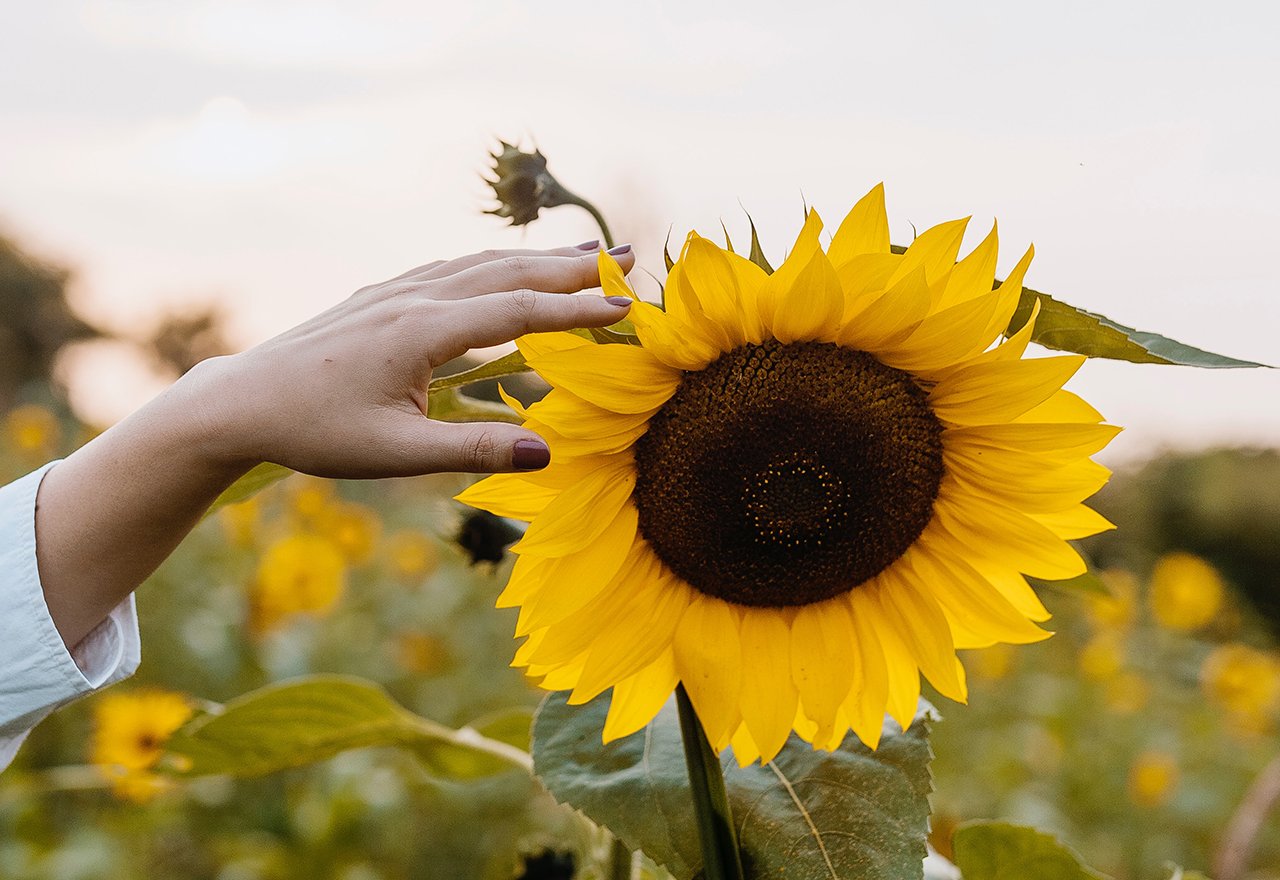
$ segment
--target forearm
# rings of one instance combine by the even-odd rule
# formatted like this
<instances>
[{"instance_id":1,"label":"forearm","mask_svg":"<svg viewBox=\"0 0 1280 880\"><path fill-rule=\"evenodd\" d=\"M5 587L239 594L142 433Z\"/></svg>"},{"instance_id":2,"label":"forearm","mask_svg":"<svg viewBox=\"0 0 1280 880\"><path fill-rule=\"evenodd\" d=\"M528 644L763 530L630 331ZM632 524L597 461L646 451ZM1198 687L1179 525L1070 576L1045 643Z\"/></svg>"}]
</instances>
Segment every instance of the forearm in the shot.
<instances>
[{"instance_id":1,"label":"forearm","mask_svg":"<svg viewBox=\"0 0 1280 880\"><path fill-rule=\"evenodd\" d=\"M212 390L204 369L198 368L153 401L70 456L47 473L37 496L36 524L38 568L50 614L68 648L74 647L162 562L198 522L213 500L253 463L226 455L225 441L204 397Z\"/></svg>"}]
</instances>

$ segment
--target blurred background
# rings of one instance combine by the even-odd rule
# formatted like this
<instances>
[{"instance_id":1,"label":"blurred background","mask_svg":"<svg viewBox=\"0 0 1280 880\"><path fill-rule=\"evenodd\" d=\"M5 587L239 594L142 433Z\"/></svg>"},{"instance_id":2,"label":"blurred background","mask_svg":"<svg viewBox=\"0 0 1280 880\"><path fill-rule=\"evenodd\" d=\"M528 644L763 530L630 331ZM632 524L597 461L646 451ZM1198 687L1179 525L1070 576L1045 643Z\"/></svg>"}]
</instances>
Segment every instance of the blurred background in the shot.
<instances>
[{"instance_id":1,"label":"blurred background","mask_svg":"<svg viewBox=\"0 0 1280 880\"><path fill-rule=\"evenodd\" d=\"M1274 243L1280 219L1277 7L1255 2L1077 4L1057 10L1011 3L882 5L683 2L614 9L583 3L84 2L7 9L0 45L0 479L11 479L87 440L206 356L250 346L371 283L427 261L485 248L573 244L599 234L587 214L565 207L520 230L480 213L494 204L481 177L498 137L543 149L561 182L596 202L640 256L636 287L656 292L664 237L727 229L743 242L749 209L771 259L783 255L809 203L833 226L856 197L883 179L895 242L944 219L971 214L970 245L999 217L1005 270L1032 240L1038 251L1027 284L1122 322L1243 359L1280 362L1280 277ZM943 705L937 733L936 844L965 818L1004 817L1057 830L1094 864L1120 878L1157 877L1165 859L1208 870L1246 791L1275 757L1280 693L1280 381L1274 371L1215 371L1089 362L1072 385L1126 430L1100 458L1120 471L1098 504L1121 528L1087 544L1107 595L1044 591L1061 635L1039 646L971 656L972 706ZM507 666L513 618L490 608L509 564L448 499L464 482L443 477L384 485L329 484L295 478L205 524L140 594L147 659L128 693L150 687L215 701L308 670L351 672L384 682L406 706L453 725L538 699ZM406 756L374 750L251 784L212 780L173 790L114 788L88 769L105 729L99 696L46 723L0 783L0 878L516 877L529 853L586 846L529 781L505 777L462 791L430 781ZM1280 822L1273 816L1257 840L1256 877L1280 877ZM533 869L562 877L566 860L544 859ZM303 599L272 585L307 582Z\"/></svg>"}]
</instances>

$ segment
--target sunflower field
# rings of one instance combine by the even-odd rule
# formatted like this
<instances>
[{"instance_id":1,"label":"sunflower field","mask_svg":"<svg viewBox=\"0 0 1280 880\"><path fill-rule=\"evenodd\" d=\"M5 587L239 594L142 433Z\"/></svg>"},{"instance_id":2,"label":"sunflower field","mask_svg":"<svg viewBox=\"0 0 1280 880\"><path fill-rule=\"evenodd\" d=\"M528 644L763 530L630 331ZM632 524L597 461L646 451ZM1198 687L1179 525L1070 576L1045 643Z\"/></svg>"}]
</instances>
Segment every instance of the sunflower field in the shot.
<instances>
[{"instance_id":1,"label":"sunflower field","mask_svg":"<svg viewBox=\"0 0 1280 880\"><path fill-rule=\"evenodd\" d=\"M749 250L691 234L669 264L659 303L639 299L607 251L598 260L604 293L635 299L628 318L605 330L524 336L513 353L439 377L430 389L433 417L519 420L549 440L552 463L541 471L474 479L447 474L373 483L325 481L262 465L230 490L138 595L145 659L135 679L79 702L41 725L0 780L0 878L253 880L864 878L1123 880L1280 878L1280 620L1274 600L1280 535L1280 454L1236 449L1152 460L1114 475L1091 460L1120 430L1064 386L1086 357L1208 367L1256 367L1128 328L1022 286L1032 250L998 272L996 230L962 258L963 220L935 225L901 248L889 240L883 187L875 187L829 233L813 210L775 268L752 230ZM0 479L10 480L76 447L93 433L31 383L3 417ZM547 174L545 158L507 145L495 157L495 213L520 226L561 205L588 209L612 243L601 213Z\"/></svg>"}]
</instances>

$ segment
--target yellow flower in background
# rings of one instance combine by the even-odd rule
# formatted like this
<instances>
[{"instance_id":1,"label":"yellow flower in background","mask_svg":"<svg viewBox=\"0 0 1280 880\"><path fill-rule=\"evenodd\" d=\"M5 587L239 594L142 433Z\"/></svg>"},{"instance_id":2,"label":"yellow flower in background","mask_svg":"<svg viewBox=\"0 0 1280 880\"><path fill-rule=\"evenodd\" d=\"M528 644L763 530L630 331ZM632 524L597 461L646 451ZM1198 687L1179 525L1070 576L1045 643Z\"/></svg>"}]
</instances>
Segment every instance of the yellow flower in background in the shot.
<instances>
[{"instance_id":1,"label":"yellow flower in background","mask_svg":"<svg viewBox=\"0 0 1280 880\"><path fill-rule=\"evenodd\" d=\"M1107 709L1118 715L1131 715L1143 710L1149 703L1152 689L1151 684L1139 674L1130 670L1123 670L1105 683L1104 694Z\"/></svg>"},{"instance_id":2,"label":"yellow flower in background","mask_svg":"<svg viewBox=\"0 0 1280 880\"><path fill-rule=\"evenodd\" d=\"M1132 573L1121 569L1107 569L1098 574L1111 595L1104 596L1091 594L1086 596L1086 611L1091 621L1096 627L1124 629L1132 625L1137 618L1139 593L1138 582Z\"/></svg>"},{"instance_id":3,"label":"yellow flower in background","mask_svg":"<svg viewBox=\"0 0 1280 880\"><path fill-rule=\"evenodd\" d=\"M352 502L338 502L332 509L322 526L324 532L342 552L350 563L357 565L367 562L373 557L382 529L382 523L377 511L365 505Z\"/></svg>"},{"instance_id":4,"label":"yellow flower in background","mask_svg":"<svg viewBox=\"0 0 1280 880\"><path fill-rule=\"evenodd\" d=\"M439 638L421 633L407 632L399 635L396 640L396 658L399 666L407 672L417 675L431 675L441 672L449 665L450 655L447 645Z\"/></svg>"},{"instance_id":5,"label":"yellow flower in background","mask_svg":"<svg viewBox=\"0 0 1280 880\"><path fill-rule=\"evenodd\" d=\"M1197 556L1182 552L1172 552L1159 559L1151 574L1149 602L1153 615L1160 624L1170 629L1185 631L1197 630L1211 622L1222 608L1225 592L1224 584L1218 573L1209 563Z\"/></svg>"},{"instance_id":6,"label":"yellow flower in background","mask_svg":"<svg viewBox=\"0 0 1280 880\"><path fill-rule=\"evenodd\" d=\"M401 529L388 536L385 542L384 555L392 571L398 578L410 582L420 580L434 570L438 563L438 552L434 541L425 533L411 529Z\"/></svg>"},{"instance_id":7,"label":"yellow flower in background","mask_svg":"<svg viewBox=\"0 0 1280 880\"><path fill-rule=\"evenodd\" d=\"M191 717L192 709L185 697L177 693L155 690L139 690L130 692L110 692L95 700L93 705L94 725L90 759L111 781L113 790L122 797L139 802L147 800L165 788L165 780L148 772L158 760L169 737Z\"/></svg>"},{"instance_id":8,"label":"yellow flower in background","mask_svg":"<svg viewBox=\"0 0 1280 880\"><path fill-rule=\"evenodd\" d=\"M772 274L692 233L665 284L666 311L637 301L629 314L642 345L597 345L570 333L525 336L519 348L553 390L527 410L507 399L551 446L553 462L541 473L496 475L461 493L460 499L493 514L531 521L500 606L521 606L516 635L526 637L514 661L546 689L572 689L571 702L582 703L612 687L606 741L642 729L682 681L714 746L733 745L739 762L774 758L793 729L820 748L836 749L850 729L874 748L886 711L905 727L915 714L922 673L948 698L967 699L956 649L1038 641L1050 635L1034 624L1050 617L1022 575L1065 579L1085 572L1085 563L1067 542L1112 527L1082 502L1104 484L1110 472L1088 459L1118 433L1092 407L1061 387L1085 359L1075 356L1023 359L1036 313L1007 342L992 348L1018 308L1030 250L995 291L996 231L957 263L966 220L945 223L923 232L903 255L891 252L881 187L856 204L823 253L820 218L812 211L787 261ZM615 261L602 254L599 271L607 294L632 295Z\"/></svg>"},{"instance_id":9,"label":"yellow flower in background","mask_svg":"<svg viewBox=\"0 0 1280 880\"><path fill-rule=\"evenodd\" d=\"M344 591L346 580L346 560L337 545L329 538L307 533L299 533L282 538L268 547L259 563L252 591L253 624L260 631L272 628L289 615L300 613L323 614L332 609Z\"/></svg>"},{"instance_id":10,"label":"yellow flower in background","mask_svg":"<svg viewBox=\"0 0 1280 880\"><path fill-rule=\"evenodd\" d=\"M1207 657L1201 669L1201 683L1205 694L1240 720L1263 721L1280 709L1280 657L1237 643L1217 646Z\"/></svg>"},{"instance_id":11,"label":"yellow flower in background","mask_svg":"<svg viewBox=\"0 0 1280 880\"><path fill-rule=\"evenodd\" d=\"M1129 797L1134 804L1141 807L1152 808L1163 806L1169 802L1176 790L1180 776L1178 764L1171 754L1157 750L1148 750L1139 754L1130 766L1127 782Z\"/></svg>"},{"instance_id":12,"label":"yellow flower in background","mask_svg":"<svg viewBox=\"0 0 1280 880\"><path fill-rule=\"evenodd\" d=\"M287 496L289 511L305 526L315 526L324 522L332 516L336 498L336 488L332 481L303 476L294 476L289 480Z\"/></svg>"},{"instance_id":13,"label":"yellow flower in background","mask_svg":"<svg viewBox=\"0 0 1280 880\"><path fill-rule=\"evenodd\" d=\"M6 414L4 427L7 443L15 451L25 456L44 455L49 453L58 446L61 435L61 426L56 416L46 408L35 404L24 404L14 408Z\"/></svg>"},{"instance_id":14,"label":"yellow flower in background","mask_svg":"<svg viewBox=\"0 0 1280 880\"><path fill-rule=\"evenodd\" d=\"M1116 678L1125 666L1125 648L1123 635L1114 631L1105 631L1095 636L1081 649L1078 660L1081 673L1087 679L1098 682L1110 681Z\"/></svg>"},{"instance_id":15,"label":"yellow flower in background","mask_svg":"<svg viewBox=\"0 0 1280 880\"><path fill-rule=\"evenodd\" d=\"M252 547L256 542L262 524L261 493L238 503L225 506L218 512L226 537L232 545L242 548Z\"/></svg>"},{"instance_id":16,"label":"yellow flower in background","mask_svg":"<svg viewBox=\"0 0 1280 880\"><path fill-rule=\"evenodd\" d=\"M1012 671L1016 660L1015 652L1008 644L998 643L989 647L968 652L965 657L968 661L967 667L972 673L974 677L993 682L1007 678Z\"/></svg>"}]
</instances>

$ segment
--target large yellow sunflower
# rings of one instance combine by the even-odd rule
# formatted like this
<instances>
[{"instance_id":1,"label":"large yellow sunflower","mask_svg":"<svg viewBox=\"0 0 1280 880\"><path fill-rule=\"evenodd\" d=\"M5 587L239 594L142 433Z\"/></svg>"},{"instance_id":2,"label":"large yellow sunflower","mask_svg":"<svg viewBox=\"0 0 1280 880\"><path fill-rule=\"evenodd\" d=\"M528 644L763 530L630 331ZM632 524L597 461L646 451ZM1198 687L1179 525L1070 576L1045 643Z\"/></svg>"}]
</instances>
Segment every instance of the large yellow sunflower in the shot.
<instances>
[{"instance_id":1,"label":"large yellow sunflower","mask_svg":"<svg viewBox=\"0 0 1280 880\"><path fill-rule=\"evenodd\" d=\"M605 741L642 729L682 681L715 748L732 745L740 762L774 758L793 729L818 748L836 749L850 730L874 749L886 711L905 727L915 712L922 673L944 696L965 701L965 677L954 649L1037 641L1050 635L1034 624L1050 617L1022 575L1065 579L1085 572L1085 564L1067 542L1111 527L1081 502L1103 485L1110 472L1088 459L1119 431L1063 386L1085 359L1074 355L1023 359L1035 318L994 348L1017 308L1031 249L994 291L997 230L957 263L966 220L943 223L921 234L902 255L891 252L882 186L855 205L823 253L820 218L811 212L788 259L773 275L692 233L665 283L665 311L637 300L630 314L642 345L596 344L569 333L532 335L518 342L529 363L553 389L521 414L550 443L552 464L540 473L495 475L461 493L460 500L500 515L531 521L500 606L521 606L516 635L526 637L514 661L549 690L572 689L571 703L582 703L612 687ZM605 293L632 295L616 262L601 254L600 271Z\"/></svg>"}]
</instances>

